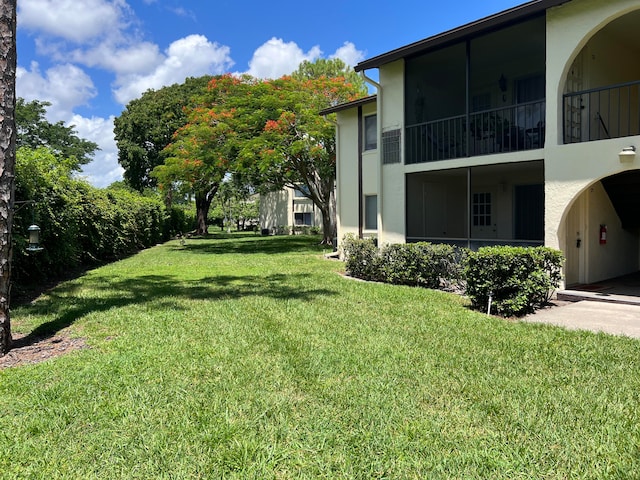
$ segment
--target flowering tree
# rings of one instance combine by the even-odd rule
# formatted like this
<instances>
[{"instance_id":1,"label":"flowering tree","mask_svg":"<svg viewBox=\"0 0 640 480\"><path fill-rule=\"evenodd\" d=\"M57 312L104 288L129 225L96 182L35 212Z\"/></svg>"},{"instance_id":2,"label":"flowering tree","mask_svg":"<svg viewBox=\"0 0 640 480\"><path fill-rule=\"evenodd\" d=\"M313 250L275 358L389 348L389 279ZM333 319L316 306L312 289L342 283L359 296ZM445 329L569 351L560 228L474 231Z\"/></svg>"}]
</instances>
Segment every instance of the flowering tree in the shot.
<instances>
[{"instance_id":1,"label":"flowering tree","mask_svg":"<svg viewBox=\"0 0 640 480\"><path fill-rule=\"evenodd\" d=\"M335 189L336 157L335 124L317 114L325 108L363 96L366 92L362 82L351 74L348 79L341 74L348 68L340 61L325 61L318 65L304 64L304 69L294 75L274 80L261 81L249 76L221 75L211 79L206 92L193 103L198 105L189 111L187 124L175 133L173 142L163 150L167 158L164 164L154 169L153 175L164 190L174 189L195 194L198 220L198 233L205 235L208 210L222 180L228 175L240 175L260 191L278 190L286 186L296 189L309 198L323 214L323 243L330 243L335 235Z\"/></svg>"},{"instance_id":2,"label":"flowering tree","mask_svg":"<svg viewBox=\"0 0 640 480\"><path fill-rule=\"evenodd\" d=\"M233 111L216 111L209 106L219 104L223 104L245 86L243 79L229 75L213 77L209 83L206 94L196 99L197 106L190 109L187 115L188 123L176 131L173 137L173 142L163 149L163 153L166 157L164 164L155 167L152 172L152 176L157 179L159 187L171 197L171 192L195 196L197 219L196 235L206 235L208 231L207 220L209 209L223 179L230 169L230 148L235 132L228 122L233 119Z\"/></svg>"},{"instance_id":3,"label":"flowering tree","mask_svg":"<svg viewBox=\"0 0 640 480\"><path fill-rule=\"evenodd\" d=\"M335 191L336 157L335 124L318 115L319 111L333 105L354 99L364 94L360 86L347 82L343 76L331 77L322 75L317 78L284 77L277 80L263 82L250 98L251 108L247 108L244 122L255 126L254 134L241 144L238 149L240 161L238 167L253 172L255 182L265 189L273 190L288 186L296 189L313 201L323 216L323 243L330 244L335 234Z\"/></svg>"}]
</instances>

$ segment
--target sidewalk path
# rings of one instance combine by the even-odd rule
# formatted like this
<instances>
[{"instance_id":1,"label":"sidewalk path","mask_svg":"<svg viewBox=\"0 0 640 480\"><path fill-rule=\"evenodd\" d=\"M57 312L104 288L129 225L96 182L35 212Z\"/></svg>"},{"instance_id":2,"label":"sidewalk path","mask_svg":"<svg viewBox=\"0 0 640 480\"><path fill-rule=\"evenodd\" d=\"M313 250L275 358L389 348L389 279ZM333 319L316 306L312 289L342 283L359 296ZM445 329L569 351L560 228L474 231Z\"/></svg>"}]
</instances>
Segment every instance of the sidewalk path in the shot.
<instances>
[{"instance_id":1,"label":"sidewalk path","mask_svg":"<svg viewBox=\"0 0 640 480\"><path fill-rule=\"evenodd\" d=\"M527 316L522 319L528 322L552 324L570 329L585 330L628 336L634 338L640 338L640 306L590 301L579 301L577 302L553 302L557 305L548 308L542 309L533 314Z\"/></svg>"}]
</instances>

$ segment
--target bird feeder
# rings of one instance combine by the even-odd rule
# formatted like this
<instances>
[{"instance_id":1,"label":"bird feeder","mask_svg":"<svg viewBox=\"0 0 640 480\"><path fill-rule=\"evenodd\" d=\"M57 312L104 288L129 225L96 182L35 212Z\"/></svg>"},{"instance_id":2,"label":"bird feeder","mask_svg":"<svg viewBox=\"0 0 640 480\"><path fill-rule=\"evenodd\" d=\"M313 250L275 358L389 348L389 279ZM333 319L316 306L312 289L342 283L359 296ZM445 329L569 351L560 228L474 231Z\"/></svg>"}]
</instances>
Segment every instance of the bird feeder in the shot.
<instances>
[{"instance_id":1,"label":"bird feeder","mask_svg":"<svg viewBox=\"0 0 640 480\"><path fill-rule=\"evenodd\" d=\"M41 230L38 225L33 224L28 227L29 236L29 240L28 247L25 249L29 252L38 252L44 249L40 245L40 234Z\"/></svg>"}]
</instances>

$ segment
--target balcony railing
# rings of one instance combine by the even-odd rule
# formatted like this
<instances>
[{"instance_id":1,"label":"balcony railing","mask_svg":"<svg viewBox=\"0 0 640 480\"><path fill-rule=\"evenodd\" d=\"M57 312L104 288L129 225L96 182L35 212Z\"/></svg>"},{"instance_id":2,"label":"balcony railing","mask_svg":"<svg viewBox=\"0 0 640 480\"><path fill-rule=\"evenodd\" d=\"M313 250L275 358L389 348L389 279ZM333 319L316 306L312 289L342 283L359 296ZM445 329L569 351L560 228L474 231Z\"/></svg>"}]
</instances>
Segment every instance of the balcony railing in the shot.
<instances>
[{"instance_id":1,"label":"balcony railing","mask_svg":"<svg viewBox=\"0 0 640 480\"><path fill-rule=\"evenodd\" d=\"M406 164L452 159L463 157L543 148L544 142L545 100L482 111L408 126L406 136Z\"/></svg>"},{"instance_id":2,"label":"balcony railing","mask_svg":"<svg viewBox=\"0 0 640 480\"><path fill-rule=\"evenodd\" d=\"M640 81L626 83L565 94L563 98L564 106L564 135L563 133L564 143L575 143L637 135L640 135Z\"/></svg>"}]
</instances>

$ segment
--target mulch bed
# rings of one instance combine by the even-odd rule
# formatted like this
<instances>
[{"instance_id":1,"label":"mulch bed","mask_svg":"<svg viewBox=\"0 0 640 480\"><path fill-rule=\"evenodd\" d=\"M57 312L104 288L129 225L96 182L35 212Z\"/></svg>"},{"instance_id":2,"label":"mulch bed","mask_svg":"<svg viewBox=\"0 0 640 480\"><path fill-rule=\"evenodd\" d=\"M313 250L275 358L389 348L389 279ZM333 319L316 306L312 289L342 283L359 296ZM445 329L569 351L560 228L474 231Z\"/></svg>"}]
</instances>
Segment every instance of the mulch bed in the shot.
<instances>
[{"instance_id":1,"label":"mulch bed","mask_svg":"<svg viewBox=\"0 0 640 480\"><path fill-rule=\"evenodd\" d=\"M39 363L49 359L57 357L76 350L83 349L88 347L84 339L80 338L73 338L66 336L63 331L50 337L31 339L27 336L20 334L13 333L13 345L11 350L5 355L0 358L0 369L30 364Z\"/></svg>"}]
</instances>

